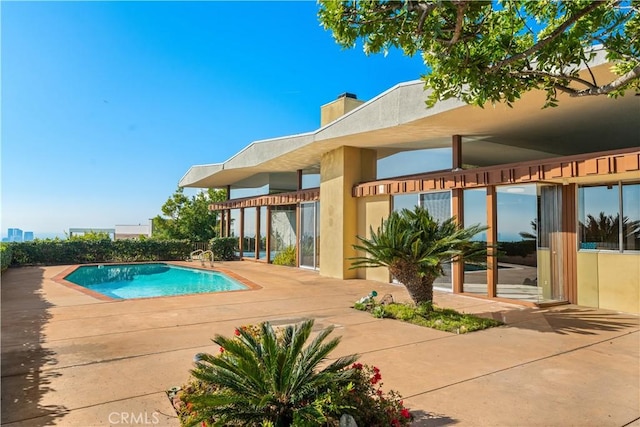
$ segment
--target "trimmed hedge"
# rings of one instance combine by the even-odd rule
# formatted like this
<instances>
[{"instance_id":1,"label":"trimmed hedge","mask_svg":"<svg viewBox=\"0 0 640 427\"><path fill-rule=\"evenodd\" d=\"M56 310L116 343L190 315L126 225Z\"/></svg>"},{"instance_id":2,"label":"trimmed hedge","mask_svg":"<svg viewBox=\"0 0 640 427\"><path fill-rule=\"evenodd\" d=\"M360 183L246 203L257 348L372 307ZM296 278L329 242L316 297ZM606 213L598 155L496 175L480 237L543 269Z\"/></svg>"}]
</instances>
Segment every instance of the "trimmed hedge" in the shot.
<instances>
[{"instance_id":1,"label":"trimmed hedge","mask_svg":"<svg viewBox=\"0 0 640 427\"><path fill-rule=\"evenodd\" d=\"M11 263L12 259L12 247L9 245L5 243L0 243L0 252L1 266L0 271L4 271L8 268Z\"/></svg>"},{"instance_id":2,"label":"trimmed hedge","mask_svg":"<svg viewBox=\"0 0 640 427\"><path fill-rule=\"evenodd\" d=\"M76 264L91 263L120 262L155 261L166 260L185 260L191 251L191 243L187 240L156 240L152 239L136 240L105 240L37 240L29 242L15 243L10 244L13 253L11 266L44 265Z\"/></svg>"},{"instance_id":3,"label":"trimmed hedge","mask_svg":"<svg viewBox=\"0 0 640 427\"><path fill-rule=\"evenodd\" d=\"M210 244L210 248L214 255L214 259L218 261L223 261L234 260L236 257L235 253L238 249L238 237L220 237L211 239Z\"/></svg>"}]
</instances>

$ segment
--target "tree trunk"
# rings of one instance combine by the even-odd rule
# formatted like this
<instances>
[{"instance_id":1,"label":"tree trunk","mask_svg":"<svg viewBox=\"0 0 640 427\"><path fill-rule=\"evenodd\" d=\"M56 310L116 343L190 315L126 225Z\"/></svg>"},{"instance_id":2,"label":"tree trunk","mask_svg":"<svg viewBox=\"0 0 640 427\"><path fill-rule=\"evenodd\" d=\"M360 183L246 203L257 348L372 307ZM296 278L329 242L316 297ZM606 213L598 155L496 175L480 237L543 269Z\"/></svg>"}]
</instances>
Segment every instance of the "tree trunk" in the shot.
<instances>
[{"instance_id":1,"label":"tree trunk","mask_svg":"<svg viewBox=\"0 0 640 427\"><path fill-rule=\"evenodd\" d=\"M402 263L402 264L390 267L391 274L401 283L406 287L413 301L417 305L429 302L433 302L433 283L435 279L434 275L426 274L421 275L416 267L407 263Z\"/></svg>"}]
</instances>

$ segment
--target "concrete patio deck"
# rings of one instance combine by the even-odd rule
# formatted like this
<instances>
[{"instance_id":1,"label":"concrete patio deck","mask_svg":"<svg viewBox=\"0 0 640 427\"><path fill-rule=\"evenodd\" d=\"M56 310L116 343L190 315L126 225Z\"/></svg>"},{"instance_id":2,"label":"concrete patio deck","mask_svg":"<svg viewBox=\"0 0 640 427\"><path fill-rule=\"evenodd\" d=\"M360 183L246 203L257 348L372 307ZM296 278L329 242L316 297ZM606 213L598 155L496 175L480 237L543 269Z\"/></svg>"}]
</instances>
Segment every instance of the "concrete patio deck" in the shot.
<instances>
[{"instance_id":1,"label":"concrete patio deck","mask_svg":"<svg viewBox=\"0 0 640 427\"><path fill-rule=\"evenodd\" d=\"M263 287L259 290L105 302L52 281L66 266L11 269L2 274L1 292L2 396L2 426L178 425L164 390L187 381L194 353L217 351L209 339L217 333L231 335L235 326L267 320L286 323L311 316L319 327L337 325L334 334L343 336L336 355L359 353L362 361L380 367L385 388L399 391L416 417L415 426L640 426L640 329L638 316L572 306L537 309L436 292L436 304L503 320L506 326L459 336L386 319L377 319L349 308L354 301L375 288L380 294L391 293L399 300L409 299L403 287L359 280L343 281L321 277L315 272L248 262L217 263Z\"/></svg>"}]
</instances>

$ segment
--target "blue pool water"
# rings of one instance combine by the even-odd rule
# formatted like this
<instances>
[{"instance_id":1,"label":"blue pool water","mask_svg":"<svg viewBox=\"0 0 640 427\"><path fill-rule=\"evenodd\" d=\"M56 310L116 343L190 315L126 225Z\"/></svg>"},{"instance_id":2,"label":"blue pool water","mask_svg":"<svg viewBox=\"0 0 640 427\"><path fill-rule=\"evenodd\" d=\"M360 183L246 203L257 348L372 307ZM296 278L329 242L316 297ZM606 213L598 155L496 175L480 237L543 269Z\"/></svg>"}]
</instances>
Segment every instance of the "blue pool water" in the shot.
<instances>
[{"instance_id":1,"label":"blue pool water","mask_svg":"<svg viewBox=\"0 0 640 427\"><path fill-rule=\"evenodd\" d=\"M81 266L67 276L65 280L115 299L130 299L226 291L247 289L247 287L225 275L218 272L200 270L175 266L162 263L154 263L151 264L113 265Z\"/></svg>"}]
</instances>

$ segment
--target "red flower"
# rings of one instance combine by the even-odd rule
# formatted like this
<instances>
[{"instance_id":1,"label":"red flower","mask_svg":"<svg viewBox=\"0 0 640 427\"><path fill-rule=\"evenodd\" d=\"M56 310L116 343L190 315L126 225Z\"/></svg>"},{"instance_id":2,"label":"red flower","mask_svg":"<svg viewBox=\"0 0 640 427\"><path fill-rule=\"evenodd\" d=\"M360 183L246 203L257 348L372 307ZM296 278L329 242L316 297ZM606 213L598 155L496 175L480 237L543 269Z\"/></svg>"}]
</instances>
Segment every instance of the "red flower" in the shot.
<instances>
[{"instance_id":1,"label":"red flower","mask_svg":"<svg viewBox=\"0 0 640 427\"><path fill-rule=\"evenodd\" d=\"M380 371L376 371L375 373L370 380L371 384L377 384L382 378L379 372Z\"/></svg>"},{"instance_id":2,"label":"red flower","mask_svg":"<svg viewBox=\"0 0 640 427\"><path fill-rule=\"evenodd\" d=\"M220 347L219 350L220 353L223 353L225 351L223 347Z\"/></svg>"},{"instance_id":3,"label":"red flower","mask_svg":"<svg viewBox=\"0 0 640 427\"><path fill-rule=\"evenodd\" d=\"M352 369L354 369L361 370L363 367L364 366L360 363L355 363L352 365Z\"/></svg>"},{"instance_id":4,"label":"red flower","mask_svg":"<svg viewBox=\"0 0 640 427\"><path fill-rule=\"evenodd\" d=\"M400 420L394 419L391 421L391 425L394 427L400 427L401 425L399 421Z\"/></svg>"},{"instance_id":5,"label":"red flower","mask_svg":"<svg viewBox=\"0 0 640 427\"><path fill-rule=\"evenodd\" d=\"M234 332L234 333L236 336L240 336L240 331L236 328Z\"/></svg>"},{"instance_id":6,"label":"red flower","mask_svg":"<svg viewBox=\"0 0 640 427\"><path fill-rule=\"evenodd\" d=\"M404 407L401 411L401 416L407 419L410 419L411 417L411 415L409 411L405 408Z\"/></svg>"}]
</instances>

